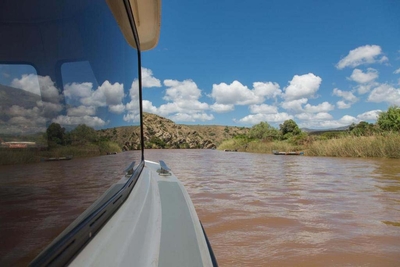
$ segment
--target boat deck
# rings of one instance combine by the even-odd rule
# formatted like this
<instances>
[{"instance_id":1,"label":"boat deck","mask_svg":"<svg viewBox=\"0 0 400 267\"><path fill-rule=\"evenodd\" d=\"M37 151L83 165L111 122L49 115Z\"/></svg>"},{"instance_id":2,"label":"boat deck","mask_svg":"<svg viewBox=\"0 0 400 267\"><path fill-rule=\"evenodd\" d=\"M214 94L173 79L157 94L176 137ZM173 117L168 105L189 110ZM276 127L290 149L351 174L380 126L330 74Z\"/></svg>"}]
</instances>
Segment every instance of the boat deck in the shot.
<instances>
[{"instance_id":1,"label":"boat deck","mask_svg":"<svg viewBox=\"0 0 400 267\"><path fill-rule=\"evenodd\" d=\"M145 166L136 184L127 200L101 230L72 262L70 266L192 266L214 266L201 225L189 196L182 184L172 173L163 174L159 173L160 165L154 162L146 161Z\"/></svg>"}]
</instances>

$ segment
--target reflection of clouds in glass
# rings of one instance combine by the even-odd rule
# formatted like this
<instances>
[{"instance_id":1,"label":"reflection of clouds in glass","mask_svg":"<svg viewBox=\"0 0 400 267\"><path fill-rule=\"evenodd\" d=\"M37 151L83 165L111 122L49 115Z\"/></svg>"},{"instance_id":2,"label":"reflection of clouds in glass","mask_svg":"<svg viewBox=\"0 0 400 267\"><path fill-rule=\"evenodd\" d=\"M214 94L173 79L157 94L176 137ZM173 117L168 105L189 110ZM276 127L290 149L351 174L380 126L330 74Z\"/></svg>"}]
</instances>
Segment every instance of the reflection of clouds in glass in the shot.
<instances>
[{"instance_id":1,"label":"reflection of clouds in glass","mask_svg":"<svg viewBox=\"0 0 400 267\"><path fill-rule=\"evenodd\" d=\"M71 99L75 99L79 100L82 98L91 96L93 84L89 82L84 82L86 83L78 83L66 84L64 87L64 96L67 98Z\"/></svg>"},{"instance_id":2,"label":"reflection of clouds in glass","mask_svg":"<svg viewBox=\"0 0 400 267\"><path fill-rule=\"evenodd\" d=\"M64 93L67 98L74 100L79 100L82 104L86 106L103 107L109 105L117 105L122 104L122 100L124 96L123 84L117 83L112 84L107 80L95 90L93 90L93 83L74 83L66 85Z\"/></svg>"},{"instance_id":3,"label":"reflection of clouds in glass","mask_svg":"<svg viewBox=\"0 0 400 267\"><path fill-rule=\"evenodd\" d=\"M42 114L47 118L52 118L56 116L57 114L63 110L63 105L57 103L53 103L42 101L37 101L36 103L38 107L40 107L42 110Z\"/></svg>"},{"instance_id":4,"label":"reflection of clouds in glass","mask_svg":"<svg viewBox=\"0 0 400 267\"><path fill-rule=\"evenodd\" d=\"M32 74L27 75L25 74L19 79L15 78L11 83L12 87L18 88L34 94L41 95L42 99L47 102L57 103L61 100L61 96L59 92L54 83L49 76L43 76Z\"/></svg>"},{"instance_id":5,"label":"reflection of clouds in glass","mask_svg":"<svg viewBox=\"0 0 400 267\"><path fill-rule=\"evenodd\" d=\"M2 76L6 78L9 78L11 75L9 73L3 72L2 71Z\"/></svg>"},{"instance_id":6,"label":"reflection of clouds in glass","mask_svg":"<svg viewBox=\"0 0 400 267\"><path fill-rule=\"evenodd\" d=\"M21 89L34 94L40 95L40 91L38 81L37 75L33 74L28 74L30 75L22 75L21 79L19 79L15 78L11 83L11 86L17 88Z\"/></svg>"},{"instance_id":7,"label":"reflection of clouds in glass","mask_svg":"<svg viewBox=\"0 0 400 267\"><path fill-rule=\"evenodd\" d=\"M123 84L117 82L112 84L107 80L95 90L93 90L93 83L87 82L66 84L64 87L64 94L66 98L66 102L70 105L67 108L67 116L60 116L54 121L64 125L85 124L92 127L99 127L108 124L104 120L98 117L90 117L96 114L96 109L99 107L103 107L108 106L108 110L112 113L120 114L125 111L125 106L122 102L125 95L124 92L124 88ZM74 104L78 104L82 104L76 107Z\"/></svg>"},{"instance_id":8,"label":"reflection of clouds in glass","mask_svg":"<svg viewBox=\"0 0 400 267\"><path fill-rule=\"evenodd\" d=\"M3 87L3 93L13 101L2 103L1 114L2 123L1 132L11 134L28 133L43 132L46 128L46 123L55 117L63 110L63 106L61 102L62 98L54 83L49 76L42 76L34 74L24 74L19 78L15 78L10 82L11 87Z\"/></svg>"},{"instance_id":9,"label":"reflection of clouds in glass","mask_svg":"<svg viewBox=\"0 0 400 267\"><path fill-rule=\"evenodd\" d=\"M32 126L38 124L43 124L47 121L46 120L42 115L42 110L37 107L31 108L33 109L26 109L20 106L14 105L9 109L8 113L11 118L9 119L8 123L13 124L23 124Z\"/></svg>"},{"instance_id":10,"label":"reflection of clouds in glass","mask_svg":"<svg viewBox=\"0 0 400 267\"><path fill-rule=\"evenodd\" d=\"M35 107L31 109L26 109L22 107L17 105L12 105L8 112L8 114L12 117L19 116L23 116L30 117L36 114L40 113L40 112L38 108L39 107Z\"/></svg>"},{"instance_id":11,"label":"reflection of clouds in glass","mask_svg":"<svg viewBox=\"0 0 400 267\"><path fill-rule=\"evenodd\" d=\"M123 84L117 83L112 84L108 81L105 81L98 89L98 91L100 91L104 94L105 98L106 105L118 105L122 103L122 100L124 96L124 91Z\"/></svg>"},{"instance_id":12,"label":"reflection of clouds in glass","mask_svg":"<svg viewBox=\"0 0 400 267\"><path fill-rule=\"evenodd\" d=\"M67 108L67 115L70 116L82 116L95 115L96 112L95 107L89 107L81 105L82 106L75 107L71 107Z\"/></svg>"},{"instance_id":13,"label":"reflection of clouds in glass","mask_svg":"<svg viewBox=\"0 0 400 267\"><path fill-rule=\"evenodd\" d=\"M139 110L140 112L139 105L139 86L138 81L136 78L132 83L129 93L131 100L130 102L126 104L126 110L129 112L123 116L123 120L129 122L138 122L140 121Z\"/></svg>"},{"instance_id":14,"label":"reflection of clouds in glass","mask_svg":"<svg viewBox=\"0 0 400 267\"><path fill-rule=\"evenodd\" d=\"M85 124L90 127L101 127L107 124L109 121L106 122L100 118L96 116L94 117L86 115L77 117L60 115L55 119L51 122L59 123L60 125L67 126L75 126L81 124Z\"/></svg>"},{"instance_id":15,"label":"reflection of clouds in glass","mask_svg":"<svg viewBox=\"0 0 400 267\"><path fill-rule=\"evenodd\" d=\"M27 126L35 126L44 125L46 121L46 119L42 117L30 118L32 117L15 116L17 117L12 117L8 122L9 124Z\"/></svg>"}]
</instances>

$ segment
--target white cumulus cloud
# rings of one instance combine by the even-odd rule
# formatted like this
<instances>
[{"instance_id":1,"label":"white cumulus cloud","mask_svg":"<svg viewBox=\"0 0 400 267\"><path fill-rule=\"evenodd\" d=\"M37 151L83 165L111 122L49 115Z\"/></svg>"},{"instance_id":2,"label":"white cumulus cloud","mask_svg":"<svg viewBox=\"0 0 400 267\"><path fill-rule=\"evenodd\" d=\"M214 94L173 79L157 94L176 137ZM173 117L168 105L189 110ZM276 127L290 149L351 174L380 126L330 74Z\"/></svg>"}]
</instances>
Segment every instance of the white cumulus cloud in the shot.
<instances>
[{"instance_id":1,"label":"white cumulus cloud","mask_svg":"<svg viewBox=\"0 0 400 267\"><path fill-rule=\"evenodd\" d=\"M166 91L166 95L164 96L164 100L170 101L191 100L197 100L201 95L201 91L197 86L195 82L191 80L186 80L182 81L167 79L168 80L164 80L164 85L168 87L169 87Z\"/></svg>"},{"instance_id":2,"label":"white cumulus cloud","mask_svg":"<svg viewBox=\"0 0 400 267\"><path fill-rule=\"evenodd\" d=\"M210 108L213 111L219 113L229 112L234 110L234 105L232 104L221 104L215 103L211 105Z\"/></svg>"},{"instance_id":3,"label":"white cumulus cloud","mask_svg":"<svg viewBox=\"0 0 400 267\"><path fill-rule=\"evenodd\" d=\"M262 105L250 105L250 112L253 113L273 114L278 113L278 108L275 106L273 106L265 104L260 104Z\"/></svg>"},{"instance_id":4,"label":"white cumulus cloud","mask_svg":"<svg viewBox=\"0 0 400 267\"><path fill-rule=\"evenodd\" d=\"M396 74L400 74L400 68L396 70L392 73Z\"/></svg>"},{"instance_id":5,"label":"white cumulus cloud","mask_svg":"<svg viewBox=\"0 0 400 267\"><path fill-rule=\"evenodd\" d=\"M201 121L207 121L215 119L213 118L215 117L211 114L207 114L203 112L199 112L197 113L190 114L186 113L177 113L171 116L170 115L171 120L176 121L190 121L192 122L200 120Z\"/></svg>"},{"instance_id":6,"label":"white cumulus cloud","mask_svg":"<svg viewBox=\"0 0 400 267\"><path fill-rule=\"evenodd\" d=\"M211 93L211 97L214 98L217 104L234 105L243 105L260 104L265 101L266 98L274 98L282 93L277 83L267 82L265 83L261 82L257 82L253 83L253 89L250 89L246 86L235 80L230 84L223 83L217 84L213 84L212 92Z\"/></svg>"},{"instance_id":7,"label":"white cumulus cloud","mask_svg":"<svg viewBox=\"0 0 400 267\"><path fill-rule=\"evenodd\" d=\"M322 113L330 111L334 109L334 105L331 104L325 101L325 102L322 103L315 106L309 105L311 104L306 104L304 108L304 111L307 113Z\"/></svg>"},{"instance_id":8,"label":"white cumulus cloud","mask_svg":"<svg viewBox=\"0 0 400 267\"><path fill-rule=\"evenodd\" d=\"M300 127L316 128L320 128L324 129L329 128L335 128L347 126L351 125L353 123L358 123L359 119L349 115L344 116L338 120L310 120L300 124L302 126Z\"/></svg>"},{"instance_id":9,"label":"white cumulus cloud","mask_svg":"<svg viewBox=\"0 0 400 267\"><path fill-rule=\"evenodd\" d=\"M145 88L157 87L161 87L161 83L159 79L155 78L151 69L148 69L143 67L141 68L142 80L142 87Z\"/></svg>"},{"instance_id":10,"label":"white cumulus cloud","mask_svg":"<svg viewBox=\"0 0 400 267\"><path fill-rule=\"evenodd\" d=\"M241 123L252 125L260 123L262 121L266 121L269 123L279 123L289 119L293 119L293 116L290 115L284 112L280 113L270 114L264 114L260 113L256 114L251 114L242 118L237 121Z\"/></svg>"},{"instance_id":11,"label":"white cumulus cloud","mask_svg":"<svg viewBox=\"0 0 400 267\"><path fill-rule=\"evenodd\" d=\"M292 111L296 113L301 113L304 111L302 105L307 103L308 101L308 99L306 98L300 98L302 99L298 99L289 101L285 101L281 103L281 105L284 109Z\"/></svg>"},{"instance_id":12,"label":"white cumulus cloud","mask_svg":"<svg viewBox=\"0 0 400 267\"><path fill-rule=\"evenodd\" d=\"M156 114L157 112L157 108L154 106L153 106L152 102L147 100L143 100L142 105L143 107L143 111L146 112Z\"/></svg>"},{"instance_id":13,"label":"white cumulus cloud","mask_svg":"<svg viewBox=\"0 0 400 267\"><path fill-rule=\"evenodd\" d=\"M380 110L370 110L372 111L365 112L357 116L358 119L364 121L375 121L378 117L381 112L383 112Z\"/></svg>"},{"instance_id":14,"label":"white cumulus cloud","mask_svg":"<svg viewBox=\"0 0 400 267\"><path fill-rule=\"evenodd\" d=\"M341 97L346 100L350 102L356 102L358 99L352 92L348 91L343 91L337 88L336 87L333 91L333 95Z\"/></svg>"},{"instance_id":15,"label":"white cumulus cloud","mask_svg":"<svg viewBox=\"0 0 400 267\"><path fill-rule=\"evenodd\" d=\"M379 86L379 83L375 82L369 82L371 83L364 84L360 84L355 87L356 91L357 89L358 94L365 94L371 91L372 88L375 87Z\"/></svg>"},{"instance_id":16,"label":"white cumulus cloud","mask_svg":"<svg viewBox=\"0 0 400 267\"><path fill-rule=\"evenodd\" d=\"M400 105L400 89L397 89L392 86L388 84L382 84L372 90L368 98L369 103L370 102L378 102L376 103L382 102L386 102L392 105Z\"/></svg>"},{"instance_id":17,"label":"white cumulus cloud","mask_svg":"<svg viewBox=\"0 0 400 267\"><path fill-rule=\"evenodd\" d=\"M162 98L168 103L163 104L158 107L154 106L152 102L148 100L143 100L143 107L144 111L160 115L161 116L169 118L176 121L198 121L196 120L205 121L214 119L213 114L207 114L206 111L211 109L220 112L229 111L225 109L234 108L229 106L215 105L211 106L204 102L200 102L199 100L202 95L202 91L197 86L195 82L191 80L178 81L178 80L167 79L162 83L168 87L165 92L165 96ZM127 109L130 110L132 105L127 105ZM130 117L126 115L125 119L129 119Z\"/></svg>"},{"instance_id":18,"label":"white cumulus cloud","mask_svg":"<svg viewBox=\"0 0 400 267\"><path fill-rule=\"evenodd\" d=\"M123 116L123 120L127 122L140 122L140 115L137 111L137 113L135 113L131 112L133 113L128 113Z\"/></svg>"},{"instance_id":19,"label":"white cumulus cloud","mask_svg":"<svg viewBox=\"0 0 400 267\"><path fill-rule=\"evenodd\" d=\"M372 68L368 68L367 70L368 71L364 73L362 70L358 69L354 69L350 77L350 79L358 83L363 84L368 83L376 79L379 76L378 71Z\"/></svg>"},{"instance_id":20,"label":"white cumulus cloud","mask_svg":"<svg viewBox=\"0 0 400 267\"><path fill-rule=\"evenodd\" d=\"M329 120L333 119L332 115L326 112L320 112L315 114L311 113L303 113L295 115L295 117L301 120L308 121L314 121Z\"/></svg>"},{"instance_id":21,"label":"white cumulus cloud","mask_svg":"<svg viewBox=\"0 0 400 267\"><path fill-rule=\"evenodd\" d=\"M109 108L108 108L111 113L120 114L124 112L125 110L125 105L121 103L121 104L114 105L110 105Z\"/></svg>"},{"instance_id":22,"label":"white cumulus cloud","mask_svg":"<svg viewBox=\"0 0 400 267\"><path fill-rule=\"evenodd\" d=\"M341 100L336 103L338 108L341 109L347 109L351 107L353 105L350 103L346 102L342 100Z\"/></svg>"},{"instance_id":23,"label":"white cumulus cloud","mask_svg":"<svg viewBox=\"0 0 400 267\"><path fill-rule=\"evenodd\" d=\"M322 81L322 79L318 76L317 76L312 73L307 73L309 74L299 75L295 75L291 81L289 82L289 86L284 89L285 93L284 94L284 98L289 101L304 98L308 98L313 96L318 90Z\"/></svg>"},{"instance_id":24,"label":"white cumulus cloud","mask_svg":"<svg viewBox=\"0 0 400 267\"><path fill-rule=\"evenodd\" d=\"M378 62L381 63L386 61L389 59L385 56L382 56L382 50L380 46L376 45L364 45L366 46L361 46L355 49L351 50L347 56L343 58L337 63L336 68L341 69L345 68L346 67L356 67L363 64L370 64Z\"/></svg>"},{"instance_id":25,"label":"white cumulus cloud","mask_svg":"<svg viewBox=\"0 0 400 267\"><path fill-rule=\"evenodd\" d=\"M342 98L343 99L337 102L338 109L345 109L350 108L352 104L356 103L358 100L358 99L352 92L348 91L343 91L337 88L334 88L333 92L333 96L334 95Z\"/></svg>"},{"instance_id":26,"label":"white cumulus cloud","mask_svg":"<svg viewBox=\"0 0 400 267\"><path fill-rule=\"evenodd\" d=\"M253 85L254 90L253 90L255 95L258 96L262 96L266 98L276 98L276 97L281 95L283 93L282 92L278 83L268 82L254 82Z\"/></svg>"}]
</instances>

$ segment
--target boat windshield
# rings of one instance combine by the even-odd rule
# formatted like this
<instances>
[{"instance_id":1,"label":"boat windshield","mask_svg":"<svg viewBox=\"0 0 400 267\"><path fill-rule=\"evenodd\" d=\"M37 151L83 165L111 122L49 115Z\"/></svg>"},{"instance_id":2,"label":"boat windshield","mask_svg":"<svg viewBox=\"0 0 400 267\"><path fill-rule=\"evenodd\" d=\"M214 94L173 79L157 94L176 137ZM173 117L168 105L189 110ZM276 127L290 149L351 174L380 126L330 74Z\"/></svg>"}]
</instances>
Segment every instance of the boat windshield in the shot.
<instances>
[{"instance_id":1,"label":"boat windshield","mask_svg":"<svg viewBox=\"0 0 400 267\"><path fill-rule=\"evenodd\" d=\"M140 93L139 84L140 56L139 51L128 44L115 18L115 9L110 8L108 1L77 0L73 1L57 1L47 0L31 1L9 0L0 3L0 182L0 266L27 265L58 235L115 183L123 184L130 177L124 173L124 169L135 161L138 167L143 159L141 147L140 126ZM128 12L122 8L118 12Z\"/></svg>"}]
</instances>

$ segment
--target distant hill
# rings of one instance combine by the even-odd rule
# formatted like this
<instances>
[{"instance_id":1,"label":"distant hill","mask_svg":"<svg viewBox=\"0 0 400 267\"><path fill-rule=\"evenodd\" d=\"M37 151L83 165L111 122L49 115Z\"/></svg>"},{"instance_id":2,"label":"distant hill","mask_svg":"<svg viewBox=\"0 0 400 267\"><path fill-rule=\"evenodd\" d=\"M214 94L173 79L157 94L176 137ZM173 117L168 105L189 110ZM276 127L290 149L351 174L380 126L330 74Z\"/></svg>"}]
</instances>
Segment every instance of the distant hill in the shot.
<instances>
[{"instance_id":1,"label":"distant hill","mask_svg":"<svg viewBox=\"0 0 400 267\"><path fill-rule=\"evenodd\" d=\"M8 110L8 108L14 105L17 105L26 109L35 107L36 105L36 101L41 100L40 96L21 89L7 86L0 84L0 106L4 110Z\"/></svg>"},{"instance_id":2,"label":"distant hill","mask_svg":"<svg viewBox=\"0 0 400 267\"><path fill-rule=\"evenodd\" d=\"M232 138L237 135L248 133L249 128L244 127L209 125L189 125L177 124L166 118L154 114L144 113L143 121L144 127L144 139L146 148L216 148L223 140ZM125 150L139 149L139 126L133 126L131 127L121 127L99 130L99 135L119 144Z\"/></svg>"},{"instance_id":3,"label":"distant hill","mask_svg":"<svg viewBox=\"0 0 400 267\"><path fill-rule=\"evenodd\" d=\"M3 122L8 122L11 118L10 114L10 110L14 105L28 110L32 109L37 106L37 101L41 100L41 97L39 95L28 92L24 90L7 86L0 84L0 133L2 135L11 133L14 134L29 134L36 133L44 125L37 125L38 127L23 124L19 125L11 125Z\"/></svg>"}]
</instances>

